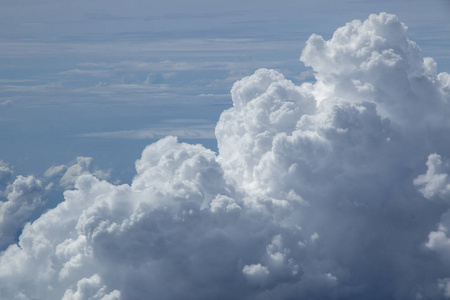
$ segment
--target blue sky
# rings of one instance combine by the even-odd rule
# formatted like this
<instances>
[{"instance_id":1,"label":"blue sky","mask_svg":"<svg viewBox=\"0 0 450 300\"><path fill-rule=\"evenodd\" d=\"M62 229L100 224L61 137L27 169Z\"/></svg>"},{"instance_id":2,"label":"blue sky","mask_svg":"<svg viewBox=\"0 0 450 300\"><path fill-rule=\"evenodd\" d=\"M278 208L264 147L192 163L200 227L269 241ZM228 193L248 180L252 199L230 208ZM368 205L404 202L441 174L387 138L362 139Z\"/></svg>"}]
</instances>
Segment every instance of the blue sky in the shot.
<instances>
[{"instance_id":1,"label":"blue sky","mask_svg":"<svg viewBox=\"0 0 450 300\"><path fill-rule=\"evenodd\" d=\"M409 37L420 44L425 56L435 57L440 70L448 70L450 60L448 52L450 29L448 1L287 1L147 1L133 0L128 2L118 1L19 1L3 1L0 16L0 129L0 158L12 165L19 174L42 172L49 166L66 163L78 155L91 156L104 168L112 168L120 180L129 179L133 172L130 162L135 160L144 146L167 134L174 134L216 150L213 130L220 113L231 105L229 91L233 82L261 67L277 69L296 83L312 78L298 58L308 37L314 32L328 38L336 28L354 19L365 19L369 14L385 11L396 14L409 26Z\"/></svg>"}]
</instances>

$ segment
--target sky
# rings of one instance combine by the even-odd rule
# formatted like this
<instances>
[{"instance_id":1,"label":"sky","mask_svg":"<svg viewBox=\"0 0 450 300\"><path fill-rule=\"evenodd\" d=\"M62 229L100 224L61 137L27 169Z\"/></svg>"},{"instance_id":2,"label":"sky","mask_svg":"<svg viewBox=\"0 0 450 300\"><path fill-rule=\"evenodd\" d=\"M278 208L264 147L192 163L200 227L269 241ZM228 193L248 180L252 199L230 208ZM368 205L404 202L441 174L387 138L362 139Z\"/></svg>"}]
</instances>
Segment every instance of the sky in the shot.
<instances>
[{"instance_id":1,"label":"sky","mask_svg":"<svg viewBox=\"0 0 450 300\"><path fill-rule=\"evenodd\" d=\"M449 105L450 99L450 2L445 0L421 1L181 1L26 1L0 3L0 298L13 299L203 299L445 299L450 297L450 181Z\"/></svg>"},{"instance_id":2,"label":"sky","mask_svg":"<svg viewBox=\"0 0 450 300\"><path fill-rule=\"evenodd\" d=\"M68 163L78 156L92 157L103 169L112 169L116 179L129 183L134 173L132 163L139 155L144 146L168 134L173 134L217 151L213 132L220 113L231 106L229 92L234 82L262 67L277 69L296 83L312 79L308 70L298 59L308 37L314 33L330 37L335 29L354 19L365 19L370 14L384 11L398 15L409 27L408 35L419 44L426 55L437 59L440 71L448 70L449 23L447 19L450 9L448 1L332 1L257 1L135 1L125 4L121 1L79 1L75 3L50 1L3 1L1 10L0 43L0 83L1 159L13 166L19 174L41 173L50 166Z\"/></svg>"}]
</instances>

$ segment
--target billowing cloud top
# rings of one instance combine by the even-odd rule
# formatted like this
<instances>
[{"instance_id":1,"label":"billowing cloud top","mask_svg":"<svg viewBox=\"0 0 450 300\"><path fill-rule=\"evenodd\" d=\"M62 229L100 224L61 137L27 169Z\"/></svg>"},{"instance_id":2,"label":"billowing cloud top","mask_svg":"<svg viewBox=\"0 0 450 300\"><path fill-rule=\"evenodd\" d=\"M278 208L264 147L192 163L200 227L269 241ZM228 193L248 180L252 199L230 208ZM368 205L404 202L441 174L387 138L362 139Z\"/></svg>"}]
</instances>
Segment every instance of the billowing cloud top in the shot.
<instances>
[{"instance_id":1,"label":"billowing cloud top","mask_svg":"<svg viewBox=\"0 0 450 300\"><path fill-rule=\"evenodd\" d=\"M180 144L175 137L167 137L147 147L136 164L137 174L131 185L114 185L84 172L70 172L77 177L74 190L64 192L64 201L24 227L18 243L10 245L0 256L0 294L2 299L354 299L437 299L450 297L450 238L446 235L450 224L449 133L450 73L436 74L437 66L432 58L423 58L419 47L406 36L407 27L391 14L372 15L364 22L354 21L337 30L328 42L316 34L310 37L300 59L314 70L316 81L296 86L277 71L262 69L234 84L232 91L233 107L222 114L216 128L219 155L199 145ZM24 210L38 202L36 197L25 200L13 188L1 210L3 219L16 203L24 203ZM38 188L42 184L35 178L20 178Z\"/></svg>"}]
</instances>

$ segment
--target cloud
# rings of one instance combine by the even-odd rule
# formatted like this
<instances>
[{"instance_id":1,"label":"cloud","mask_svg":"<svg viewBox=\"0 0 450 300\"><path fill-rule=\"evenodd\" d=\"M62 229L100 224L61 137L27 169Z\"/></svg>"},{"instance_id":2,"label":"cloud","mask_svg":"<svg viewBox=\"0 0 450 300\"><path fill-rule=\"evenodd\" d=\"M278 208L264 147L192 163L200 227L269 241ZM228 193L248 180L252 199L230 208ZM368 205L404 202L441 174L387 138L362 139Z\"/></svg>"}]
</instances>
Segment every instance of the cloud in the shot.
<instances>
[{"instance_id":1,"label":"cloud","mask_svg":"<svg viewBox=\"0 0 450 300\"><path fill-rule=\"evenodd\" d=\"M420 175L414 180L414 184L418 187L419 191L428 199L429 199L437 195L441 198L447 198L450 193L450 183L448 178L448 174L444 173L449 169L448 163L444 163L440 155L434 153L429 156L426 164L428 168L426 174Z\"/></svg>"},{"instance_id":2,"label":"cloud","mask_svg":"<svg viewBox=\"0 0 450 300\"><path fill-rule=\"evenodd\" d=\"M242 271L245 275L249 281L250 283L263 285L267 279L270 273L268 270L268 268L258 263L259 264L245 265Z\"/></svg>"},{"instance_id":3,"label":"cloud","mask_svg":"<svg viewBox=\"0 0 450 300\"><path fill-rule=\"evenodd\" d=\"M105 138L128 139L151 139L160 138L164 137L168 135L172 135L176 136L180 138L195 139L213 139L215 138L213 126L208 124L206 125L187 125L182 128L176 128L178 127L170 128L155 128L151 129L129 130L124 131L102 132L87 133L79 135L82 137L96 137Z\"/></svg>"},{"instance_id":4,"label":"cloud","mask_svg":"<svg viewBox=\"0 0 450 300\"><path fill-rule=\"evenodd\" d=\"M175 137L168 136L146 147L136 163L136 175L131 184L115 185L83 171L89 167L90 159L82 158L71 168L60 167L48 169L47 176L66 176L68 183L75 182L74 189L64 192L64 201L24 227L18 243L9 246L0 256L0 296L9 299L33 298L42 299L294 299L443 299L449 295L450 240L446 234L450 224L448 201L448 156L450 74L436 74L436 63L430 58L423 58L420 47L406 37L407 29L395 16L383 13L362 21L353 21L338 29L328 41L317 35L309 37L300 59L313 70L316 81L297 86L275 70L261 69L235 83L231 91L233 107L223 112L215 129L219 153L215 153L199 145L179 143Z\"/></svg>"},{"instance_id":5,"label":"cloud","mask_svg":"<svg viewBox=\"0 0 450 300\"><path fill-rule=\"evenodd\" d=\"M81 280L77 283L77 289L75 293L71 290L67 290L62 299L63 300L69 300L88 299L109 300L119 300L121 295L119 291L115 290L109 294L105 294L104 289L106 287L101 285L101 278L96 274L89 278L85 278Z\"/></svg>"},{"instance_id":6,"label":"cloud","mask_svg":"<svg viewBox=\"0 0 450 300\"><path fill-rule=\"evenodd\" d=\"M3 190L10 182L12 178L13 172L13 170L8 166L9 165L1 160L0 161L0 188Z\"/></svg>"},{"instance_id":7,"label":"cloud","mask_svg":"<svg viewBox=\"0 0 450 300\"><path fill-rule=\"evenodd\" d=\"M45 171L44 176L45 177L52 180L59 179L59 185L64 188L69 189L73 188L78 177L79 177L83 174L92 174L98 178L102 179L106 179L110 177L109 171L105 171L97 169L92 166L93 158L80 156L76 158L76 163L69 166L64 165L54 166L51 167Z\"/></svg>"},{"instance_id":8,"label":"cloud","mask_svg":"<svg viewBox=\"0 0 450 300\"><path fill-rule=\"evenodd\" d=\"M41 181L32 176L25 177L19 175L7 188L5 192L6 196L6 201L0 203L0 249L4 249L8 245L15 241L16 236L30 218L35 209L44 204L44 200L42 196L45 191L45 189Z\"/></svg>"},{"instance_id":9,"label":"cloud","mask_svg":"<svg viewBox=\"0 0 450 300\"><path fill-rule=\"evenodd\" d=\"M1 102L0 101L0 106L3 107L10 107L14 104L13 103L12 101L8 99L9 100L5 100Z\"/></svg>"},{"instance_id":10,"label":"cloud","mask_svg":"<svg viewBox=\"0 0 450 300\"><path fill-rule=\"evenodd\" d=\"M48 204L51 206L61 202L61 195L62 189L73 189L76 179L84 174L93 174L98 178L109 178L109 173L92 167L92 158L88 157L76 157L76 163L69 166L62 165L49 168L44 174L44 178L37 178L32 175L26 176L18 175L14 180L13 175L13 170L5 163L0 160L0 195L2 198L0 202L0 250L4 250L10 245L16 242L24 226L29 222L33 222L41 213L47 209L44 205ZM55 188L55 182L59 184L59 188Z\"/></svg>"}]
</instances>

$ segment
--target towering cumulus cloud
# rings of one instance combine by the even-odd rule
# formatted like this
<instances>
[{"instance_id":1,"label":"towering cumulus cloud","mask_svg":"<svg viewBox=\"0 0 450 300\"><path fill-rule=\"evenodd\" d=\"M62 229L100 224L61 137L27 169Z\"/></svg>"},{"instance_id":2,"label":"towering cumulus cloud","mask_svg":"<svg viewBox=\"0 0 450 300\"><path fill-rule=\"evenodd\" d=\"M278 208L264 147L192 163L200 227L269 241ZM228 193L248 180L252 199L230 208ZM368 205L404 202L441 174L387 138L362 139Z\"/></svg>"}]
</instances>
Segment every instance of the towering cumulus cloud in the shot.
<instances>
[{"instance_id":1,"label":"towering cumulus cloud","mask_svg":"<svg viewBox=\"0 0 450 300\"><path fill-rule=\"evenodd\" d=\"M314 71L316 81L296 86L277 71L262 69L234 84L232 91L233 107L222 114L216 128L219 154L197 145L179 143L175 137L167 137L146 147L136 165L137 174L131 185L114 185L89 174L79 174L74 189L64 192L64 201L24 227L18 243L10 245L0 256L0 299L365 299L444 299L450 296L450 213L450 103L450 74L436 74L437 66L432 58L423 58L419 47L405 36L407 28L391 14L372 15L364 22L354 21L337 30L328 42L316 34L309 37L300 59Z\"/></svg>"}]
</instances>

